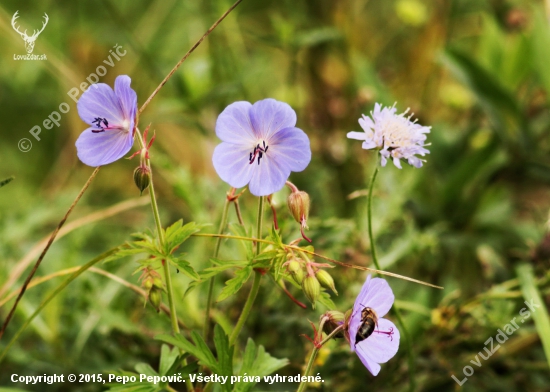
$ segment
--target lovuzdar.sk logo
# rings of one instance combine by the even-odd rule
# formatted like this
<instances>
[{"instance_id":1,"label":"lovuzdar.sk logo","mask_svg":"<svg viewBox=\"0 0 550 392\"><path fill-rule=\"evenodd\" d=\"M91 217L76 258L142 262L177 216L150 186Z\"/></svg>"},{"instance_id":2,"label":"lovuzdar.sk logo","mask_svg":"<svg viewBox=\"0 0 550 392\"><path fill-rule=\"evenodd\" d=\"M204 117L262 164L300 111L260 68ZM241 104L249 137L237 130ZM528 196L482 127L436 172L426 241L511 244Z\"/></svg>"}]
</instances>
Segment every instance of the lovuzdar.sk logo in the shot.
<instances>
[{"instance_id":1,"label":"lovuzdar.sk logo","mask_svg":"<svg viewBox=\"0 0 550 392\"><path fill-rule=\"evenodd\" d=\"M45 60L47 59L45 54L39 55L33 55L32 53L34 49L36 39L42 32L45 28L49 20L49 16L45 13L43 17L44 19L41 29L39 30L34 29L32 35L28 35L26 28L24 32L20 31L19 27L16 23L16 20L19 18L18 11L16 11L12 18L11 22L12 28L23 38L25 45L27 55L14 55L14 60Z\"/></svg>"}]
</instances>

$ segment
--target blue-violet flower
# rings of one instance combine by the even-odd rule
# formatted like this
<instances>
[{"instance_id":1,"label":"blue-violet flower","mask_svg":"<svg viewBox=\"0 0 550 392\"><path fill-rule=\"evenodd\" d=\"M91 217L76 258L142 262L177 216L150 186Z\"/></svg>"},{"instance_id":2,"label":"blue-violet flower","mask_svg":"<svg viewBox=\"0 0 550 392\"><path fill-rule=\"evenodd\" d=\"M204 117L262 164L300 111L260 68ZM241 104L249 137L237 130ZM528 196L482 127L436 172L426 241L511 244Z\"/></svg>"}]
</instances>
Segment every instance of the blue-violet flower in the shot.
<instances>
[{"instance_id":1,"label":"blue-violet flower","mask_svg":"<svg viewBox=\"0 0 550 392\"><path fill-rule=\"evenodd\" d=\"M304 170L311 160L311 153L309 140L306 134L300 129L295 127L296 123L296 113L288 104L272 99L264 99L253 104L243 101L233 103L226 107L219 116L216 123L216 135L223 141L214 149L213 164L219 176L233 187L239 188L249 184L250 192L257 196L264 196L269 195L283 188L291 172L298 172Z\"/></svg>"},{"instance_id":2,"label":"blue-violet flower","mask_svg":"<svg viewBox=\"0 0 550 392\"><path fill-rule=\"evenodd\" d=\"M82 162L89 166L96 167L111 163L123 157L132 148L134 136L134 127L137 108L137 96L134 90L130 87L131 79L125 75L116 77L114 90L106 84L102 83L93 84L83 93L77 104L78 112L82 120L91 126L84 131L76 141L77 155Z\"/></svg>"},{"instance_id":3,"label":"blue-violet flower","mask_svg":"<svg viewBox=\"0 0 550 392\"><path fill-rule=\"evenodd\" d=\"M382 317L388 313L394 301L393 293L387 282L380 278L372 278L369 274L355 302L347 327L347 335L352 351L356 352L362 362L375 377L380 371L380 363L385 363L397 353L399 345L400 335L398 330L392 322Z\"/></svg>"},{"instance_id":4,"label":"blue-violet flower","mask_svg":"<svg viewBox=\"0 0 550 392\"><path fill-rule=\"evenodd\" d=\"M372 119L364 115L359 119L359 123L365 132L349 132L347 135L348 138L364 141L362 145L362 149L371 149L375 148L380 149L381 159L381 165L385 166L388 158L392 158L395 166L401 169L401 158L406 159L410 165L419 168L423 165L424 160L414 155L417 154L423 156L429 152L425 147L426 133L430 132L430 127L422 126L411 120L412 114L408 117L405 117L409 109L401 114L397 115L395 106L382 108L380 104L376 103L374 111L371 114Z\"/></svg>"}]
</instances>

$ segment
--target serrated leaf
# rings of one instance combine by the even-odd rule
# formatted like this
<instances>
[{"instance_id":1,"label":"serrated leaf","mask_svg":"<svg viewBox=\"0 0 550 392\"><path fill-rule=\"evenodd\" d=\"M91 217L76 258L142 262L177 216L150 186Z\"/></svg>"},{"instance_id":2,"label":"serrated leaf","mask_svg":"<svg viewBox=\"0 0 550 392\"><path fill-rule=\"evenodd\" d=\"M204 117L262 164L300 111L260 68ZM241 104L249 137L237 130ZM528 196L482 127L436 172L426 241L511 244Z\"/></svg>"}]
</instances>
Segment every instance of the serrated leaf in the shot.
<instances>
[{"instance_id":1,"label":"serrated leaf","mask_svg":"<svg viewBox=\"0 0 550 392\"><path fill-rule=\"evenodd\" d=\"M239 374L241 376L245 374L262 377L267 376L285 366L289 363L287 359L278 359L265 352L265 348L261 345L257 347L253 340L249 338L244 352L242 365ZM234 392L248 392L254 387L255 383L246 382L235 383Z\"/></svg>"},{"instance_id":2,"label":"serrated leaf","mask_svg":"<svg viewBox=\"0 0 550 392\"><path fill-rule=\"evenodd\" d=\"M181 272L190 278L194 280L199 280L200 278L199 274L194 269L189 262L181 258L177 258L171 257L167 259L170 263L177 267Z\"/></svg>"},{"instance_id":3,"label":"serrated leaf","mask_svg":"<svg viewBox=\"0 0 550 392\"><path fill-rule=\"evenodd\" d=\"M236 293L241 289L243 285L249 278L252 272L252 266L248 266L240 270L235 273L235 277L225 282L225 286L216 301L220 302L226 299L230 296Z\"/></svg>"},{"instance_id":4,"label":"serrated leaf","mask_svg":"<svg viewBox=\"0 0 550 392\"><path fill-rule=\"evenodd\" d=\"M269 238L271 241L276 243L278 247L282 249L284 248L284 244L281 237L280 236L279 231L281 230L277 230L274 228L272 228Z\"/></svg>"},{"instance_id":5,"label":"serrated leaf","mask_svg":"<svg viewBox=\"0 0 550 392\"><path fill-rule=\"evenodd\" d=\"M213 373L217 373L217 363L212 353L202 338L196 332L192 332L192 337L193 343L186 339L180 335L174 336L166 334L157 335L154 339L159 340L177 347L197 358L200 364L208 367Z\"/></svg>"},{"instance_id":6,"label":"serrated leaf","mask_svg":"<svg viewBox=\"0 0 550 392\"><path fill-rule=\"evenodd\" d=\"M224 267L225 269L229 268L238 267L243 267L249 264L248 260L226 260L214 258L210 258L210 262L215 265L220 267Z\"/></svg>"},{"instance_id":7,"label":"serrated leaf","mask_svg":"<svg viewBox=\"0 0 550 392\"><path fill-rule=\"evenodd\" d=\"M170 232L166 231L165 244L165 254L171 254L184 242L193 234L200 231L200 227L194 222L191 222L183 226L182 227L177 227L178 222L180 226L182 221L180 220L170 227Z\"/></svg>"},{"instance_id":8,"label":"serrated leaf","mask_svg":"<svg viewBox=\"0 0 550 392\"><path fill-rule=\"evenodd\" d=\"M179 355L178 349L176 348L170 349L169 345L161 345L161 352L159 364L159 373L161 376L166 375L175 362Z\"/></svg>"},{"instance_id":9,"label":"serrated leaf","mask_svg":"<svg viewBox=\"0 0 550 392\"><path fill-rule=\"evenodd\" d=\"M220 375L232 377L233 373L232 357L233 359L234 346L230 346L228 337L227 336L222 328L219 324L216 324L214 331L214 342L218 358L218 370ZM229 392L232 390L232 386L229 384L222 384L222 390Z\"/></svg>"},{"instance_id":10,"label":"serrated leaf","mask_svg":"<svg viewBox=\"0 0 550 392\"><path fill-rule=\"evenodd\" d=\"M155 376L159 374L148 364L144 363L137 363L134 368L138 373L139 374L144 374L148 376Z\"/></svg>"}]
</instances>

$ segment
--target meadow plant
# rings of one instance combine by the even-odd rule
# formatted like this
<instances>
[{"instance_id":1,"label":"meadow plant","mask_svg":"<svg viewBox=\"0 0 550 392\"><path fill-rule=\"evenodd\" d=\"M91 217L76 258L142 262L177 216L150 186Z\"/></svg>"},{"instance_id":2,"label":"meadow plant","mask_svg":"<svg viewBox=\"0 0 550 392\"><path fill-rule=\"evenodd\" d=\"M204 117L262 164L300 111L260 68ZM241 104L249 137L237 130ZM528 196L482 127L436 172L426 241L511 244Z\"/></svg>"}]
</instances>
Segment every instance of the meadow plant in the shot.
<instances>
[{"instance_id":1,"label":"meadow plant","mask_svg":"<svg viewBox=\"0 0 550 392\"><path fill-rule=\"evenodd\" d=\"M174 347L162 346L158 377L179 374L180 378L165 379L163 384L129 384L128 388L142 386L141 390L173 389L169 382L187 377L186 390L211 390L217 377L231 378L231 383L220 384L222 391L248 391L264 377L285 366L288 360L273 358L249 337L244 351L240 351L239 336L250 315L258 306L255 302L264 275L279 289L273 296L287 297L299 306L298 311L307 307L294 297L301 291L315 309L319 304L328 309L321 317L318 328L314 326L313 347L297 391L305 390L317 353L331 338L344 336L365 367L375 376L381 371L380 363L385 363L397 353L400 340L399 329L385 317L394 302L393 292L385 280L368 276L351 310L346 313L335 309L330 293L339 294L333 276L338 274L337 266L374 272L424 284L417 280L381 270L377 260L371 224L371 198L377 167L369 188L369 231L374 269L343 263L324 256L311 245L313 241L305 235L311 202L308 194L289 181L290 173L305 171L312 158L310 142L306 132L299 128L295 111L286 103L270 98L251 103L243 101L231 103L218 115L214 132L222 142L215 148L212 158L213 165L220 178L231 186L226 196L218 233L203 233L206 222L185 224L180 220L166 227L162 224L155 192L151 149L155 136L148 140L150 125L141 133L139 126L139 115L181 63L187 58L188 53L178 64L138 111L138 98L127 75L117 76L113 89L104 83L95 84L83 93L77 104L80 117L89 126L76 141L77 157L88 166L97 167L113 163L126 155L137 140L138 150L130 157L139 156L139 166L134 170L133 179L140 192L148 190L156 231L136 233L133 239L93 260L68 279L54 295L98 261L112 262L125 257L138 257L135 272L139 272L144 297L157 311L164 310L170 317L172 330L155 338ZM348 138L363 140L363 149L379 149L382 167L390 159L401 169L400 158L418 168L425 162L415 155L428 155L425 140L430 128L418 125L403 114L397 116L395 107L385 108L376 103L372 118L364 116L358 121L365 132L349 132ZM209 284L202 335L195 331L179 331L182 323L177 314L172 275L176 271L191 279L187 293L203 283ZM217 295L216 302L236 296L253 275L253 282L241 312L233 327L216 325L211 337L212 312L214 297L214 279L225 277L228 271L234 274ZM179 250L183 243L193 237L208 237L216 240L211 261L198 271ZM272 204L272 195L283 190L286 184L290 190L287 216L299 223L301 238L285 240L275 217L277 207ZM258 200L257 217L253 236L239 213L237 188L246 187ZM245 255L240 261L220 257L222 239L242 242ZM231 227L233 234L228 234L228 210L231 203L236 205L240 225ZM267 234L263 232L267 200L274 214L274 223ZM18 336L18 332L2 353L1 360ZM29 319L34 318L43 307L44 302ZM132 375L132 372L114 372L121 375ZM121 390L115 382L110 389ZM202 374L211 374L214 378L204 378ZM48 245L36 266L43 259ZM167 298L167 309L162 303Z\"/></svg>"}]
</instances>

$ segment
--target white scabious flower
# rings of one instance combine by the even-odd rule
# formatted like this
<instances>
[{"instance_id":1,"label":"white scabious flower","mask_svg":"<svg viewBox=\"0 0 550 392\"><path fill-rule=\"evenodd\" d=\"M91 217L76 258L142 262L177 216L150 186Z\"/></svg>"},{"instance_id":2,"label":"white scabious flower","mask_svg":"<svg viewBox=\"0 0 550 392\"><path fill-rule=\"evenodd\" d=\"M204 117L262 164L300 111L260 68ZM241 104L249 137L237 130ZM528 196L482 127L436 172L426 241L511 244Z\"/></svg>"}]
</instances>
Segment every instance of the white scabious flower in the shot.
<instances>
[{"instance_id":1,"label":"white scabious flower","mask_svg":"<svg viewBox=\"0 0 550 392\"><path fill-rule=\"evenodd\" d=\"M405 117L408 112L408 108L404 113L397 115L395 106L382 108L380 104L376 102L374 110L371 114L372 119L364 115L359 119L359 123L365 132L348 132L347 137L351 139L363 140L362 149L371 149L375 148L380 150L381 158L381 165L385 166L388 158L392 158L395 166L401 169L401 158L406 159L409 164L417 168L422 167L424 160L415 155L423 156L430 153L425 147L426 134L430 132L431 127L422 126L411 120L412 115Z\"/></svg>"}]
</instances>

